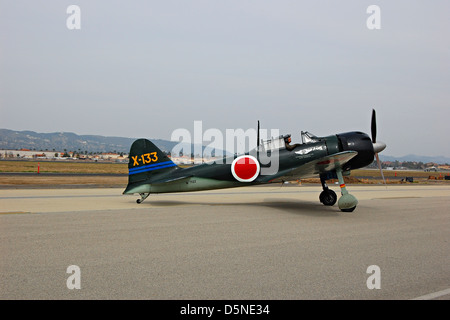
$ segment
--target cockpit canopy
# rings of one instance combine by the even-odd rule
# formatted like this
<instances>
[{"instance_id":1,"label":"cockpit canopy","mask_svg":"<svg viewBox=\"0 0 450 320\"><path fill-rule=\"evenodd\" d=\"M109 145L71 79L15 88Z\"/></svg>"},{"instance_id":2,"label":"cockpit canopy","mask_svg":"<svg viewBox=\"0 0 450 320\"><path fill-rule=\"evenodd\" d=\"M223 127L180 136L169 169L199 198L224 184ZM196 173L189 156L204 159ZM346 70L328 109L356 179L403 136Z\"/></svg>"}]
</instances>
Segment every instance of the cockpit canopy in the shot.
<instances>
[{"instance_id":1,"label":"cockpit canopy","mask_svg":"<svg viewBox=\"0 0 450 320\"><path fill-rule=\"evenodd\" d=\"M263 150L268 151L269 151L286 148L285 147L285 138L287 138L291 135L281 135L278 137L266 140L262 140L262 146Z\"/></svg>"},{"instance_id":2,"label":"cockpit canopy","mask_svg":"<svg viewBox=\"0 0 450 320\"><path fill-rule=\"evenodd\" d=\"M318 137L313 134L310 133L306 131L301 131L301 134L302 144L312 143L313 142L317 142L321 140L322 139Z\"/></svg>"},{"instance_id":3,"label":"cockpit canopy","mask_svg":"<svg viewBox=\"0 0 450 320\"><path fill-rule=\"evenodd\" d=\"M281 135L277 137L266 140L261 140L261 149L267 151L271 151L279 149L284 149L286 148L285 143L285 139L291 137L291 133L286 135ZM322 139L306 131L301 131L301 143L304 144L310 143L317 142L321 140Z\"/></svg>"}]
</instances>

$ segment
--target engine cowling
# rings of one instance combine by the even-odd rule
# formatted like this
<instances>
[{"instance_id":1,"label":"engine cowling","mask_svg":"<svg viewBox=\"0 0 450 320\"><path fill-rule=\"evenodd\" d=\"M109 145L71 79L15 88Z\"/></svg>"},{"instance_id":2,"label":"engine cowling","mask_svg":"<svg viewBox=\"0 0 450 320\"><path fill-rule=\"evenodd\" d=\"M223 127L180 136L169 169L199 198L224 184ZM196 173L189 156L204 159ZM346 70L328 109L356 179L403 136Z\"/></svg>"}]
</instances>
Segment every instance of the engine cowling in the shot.
<instances>
[{"instance_id":1,"label":"engine cowling","mask_svg":"<svg viewBox=\"0 0 450 320\"><path fill-rule=\"evenodd\" d=\"M374 161L374 157L375 153L373 144L370 137L366 134L362 132L354 132L350 132L342 133L337 135L340 146L341 151L355 151L359 153L346 164L343 170L350 170L364 167L370 165Z\"/></svg>"}]
</instances>

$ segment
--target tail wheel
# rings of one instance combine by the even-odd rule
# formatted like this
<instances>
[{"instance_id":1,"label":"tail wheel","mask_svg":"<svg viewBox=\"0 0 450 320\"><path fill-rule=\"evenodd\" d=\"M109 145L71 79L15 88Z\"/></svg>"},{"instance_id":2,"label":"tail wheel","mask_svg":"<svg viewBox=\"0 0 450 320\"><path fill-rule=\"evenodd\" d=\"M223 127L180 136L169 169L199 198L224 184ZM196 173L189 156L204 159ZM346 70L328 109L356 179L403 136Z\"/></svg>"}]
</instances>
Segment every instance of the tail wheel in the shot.
<instances>
[{"instance_id":1,"label":"tail wheel","mask_svg":"<svg viewBox=\"0 0 450 320\"><path fill-rule=\"evenodd\" d=\"M328 189L323 191L322 191L319 197L320 202L324 204L326 206L333 206L337 201L337 196L335 192L332 190Z\"/></svg>"},{"instance_id":2,"label":"tail wheel","mask_svg":"<svg viewBox=\"0 0 450 320\"><path fill-rule=\"evenodd\" d=\"M140 193L141 199L137 199L136 202L139 204L143 202L150 194L151 193Z\"/></svg>"}]
</instances>

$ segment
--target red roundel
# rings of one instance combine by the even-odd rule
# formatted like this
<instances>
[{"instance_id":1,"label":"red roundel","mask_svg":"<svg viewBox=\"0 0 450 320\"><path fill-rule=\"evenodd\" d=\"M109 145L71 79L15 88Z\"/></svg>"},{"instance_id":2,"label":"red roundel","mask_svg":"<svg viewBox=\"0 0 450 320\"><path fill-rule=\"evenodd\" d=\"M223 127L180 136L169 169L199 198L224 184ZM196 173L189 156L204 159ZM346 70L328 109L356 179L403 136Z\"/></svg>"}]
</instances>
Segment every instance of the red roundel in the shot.
<instances>
[{"instance_id":1,"label":"red roundel","mask_svg":"<svg viewBox=\"0 0 450 320\"><path fill-rule=\"evenodd\" d=\"M248 155L244 155L236 158L233 162L231 166L231 170L233 175L235 179L241 182L250 182L256 179L259 174L260 170L260 165L258 161L255 157Z\"/></svg>"}]
</instances>

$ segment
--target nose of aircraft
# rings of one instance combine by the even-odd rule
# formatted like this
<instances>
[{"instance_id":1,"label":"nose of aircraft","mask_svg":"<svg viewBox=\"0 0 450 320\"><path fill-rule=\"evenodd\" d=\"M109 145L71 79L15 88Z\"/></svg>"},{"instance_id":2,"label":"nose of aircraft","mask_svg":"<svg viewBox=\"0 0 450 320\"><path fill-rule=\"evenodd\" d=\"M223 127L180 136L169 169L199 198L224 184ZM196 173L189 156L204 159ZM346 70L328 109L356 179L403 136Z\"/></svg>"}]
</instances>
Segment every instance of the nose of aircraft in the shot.
<instances>
[{"instance_id":1,"label":"nose of aircraft","mask_svg":"<svg viewBox=\"0 0 450 320\"><path fill-rule=\"evenodd\" d=\"M386 148L386 144L384 142L378 141L374 143L373 144L373 148L375 153L378 153L382 151Z\"/></svg>"}]
</instances>

